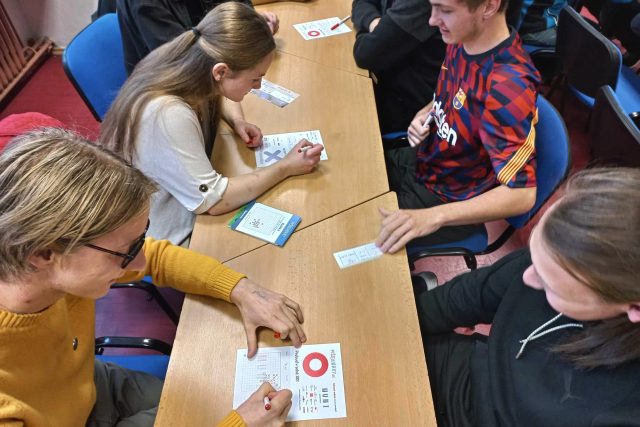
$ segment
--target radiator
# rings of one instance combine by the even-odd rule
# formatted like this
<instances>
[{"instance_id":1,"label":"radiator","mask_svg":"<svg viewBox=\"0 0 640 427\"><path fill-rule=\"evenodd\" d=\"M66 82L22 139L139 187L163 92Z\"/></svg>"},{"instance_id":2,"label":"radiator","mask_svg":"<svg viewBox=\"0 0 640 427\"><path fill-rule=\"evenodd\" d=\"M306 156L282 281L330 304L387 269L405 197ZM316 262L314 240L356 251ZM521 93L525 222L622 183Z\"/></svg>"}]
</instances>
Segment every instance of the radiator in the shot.
<instances>
[{"instance_id":1,"label":"radiator","mask_svg":"<svg viewBox=\"0 0 640 427\"><path fill-rule=\"evenodd\" d=\"M50 52L53 44L48 38L43 38L30 47L25 47L19 37L2 3L0 1L0 107L2 107L14 93L18 87L31 73Z\"/></svg>"}]
</instances>

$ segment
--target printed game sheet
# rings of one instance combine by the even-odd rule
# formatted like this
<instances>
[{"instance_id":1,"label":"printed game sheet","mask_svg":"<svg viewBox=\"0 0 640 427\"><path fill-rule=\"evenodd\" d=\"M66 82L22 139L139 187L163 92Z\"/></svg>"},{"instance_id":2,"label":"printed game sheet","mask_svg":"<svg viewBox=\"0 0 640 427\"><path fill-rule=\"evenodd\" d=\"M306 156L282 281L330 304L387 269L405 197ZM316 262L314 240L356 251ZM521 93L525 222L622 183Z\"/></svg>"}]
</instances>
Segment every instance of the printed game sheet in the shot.
<instances>
[{"instance_id":1,"label":"printed game sheet","mask_svg":"<svg viewBox=\"0 0 640 427\"><path fill-rule=\"evenodd\" d=\"M349 26L342 24L333 30L330 30L332 26L340 22L340 18L336 17L333 17L304 23L294 24L294 27L305 40L315 39L333 36L350 32L352 31Z\"/></svg>"},{"instance_id":2,"label":"printed game sheet","mask_svg":"<svg viewBox=\"0 0 640 427\"><path fill-rule=\"evenodd\" d=\"M237 355L233 407L236 408L241 404L266 380L277 390L287 388L293 392L292 405L286 421L292 421L346 417L346 409L340 343L304 345L298 349L292 346L269 348L260 347L254 359L247 359L247 349L238 350Z\"/></svg>"},{"instance_id":3,"label":"printed game sheet","mask_svg":"<svg viewBox=\"0 0 640 427\"><path fill-rule=\"evenodd\" d=\"M299 94L276 84L269 81L263 78L260 89L252 89L251 93L281 108L282 108L295 100L299 95Z\"/></svg>"},{"instance_id":4,"label":"printed game sheet","mask_svg":"<svg viewBox=\"0 0 640 427\"><path fill-rule=\"evenodd\" d=\"M324 144L319 130L267 135L263 136L263 144L255 150L256 162L257 167L266 167L284 158L287 154L301 139L305 138L312 143L325 145ZM328 160L325 148L321 154L320 160Z\"/></svg>"},{"instance_id":5,"label":"printed game sheet","mask_svg":"<svg viewBox=\"0 0 640 427\"><path fill-rule=\"evenodd\" d=\"M367 244L337 252L333 254L336 261L340 268L343 269L359 264L373 260L383 255L382 251L373 242Z\"/></svg>"}]
</instances>

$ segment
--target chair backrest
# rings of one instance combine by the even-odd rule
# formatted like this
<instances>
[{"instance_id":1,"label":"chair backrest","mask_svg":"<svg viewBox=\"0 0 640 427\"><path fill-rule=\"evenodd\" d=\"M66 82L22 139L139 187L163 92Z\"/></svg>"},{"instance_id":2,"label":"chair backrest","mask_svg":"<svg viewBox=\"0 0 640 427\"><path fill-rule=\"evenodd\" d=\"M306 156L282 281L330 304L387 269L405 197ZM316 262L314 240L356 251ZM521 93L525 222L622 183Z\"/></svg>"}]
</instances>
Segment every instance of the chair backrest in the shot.
<instances>
[{"instance_id":1,"label":"chair backrest","mask_svg":"<svg viewBox=\"0 0 640 427\"><path fill-rule=\"evenodd\" d=\"M593 157L597 164L613 164L623 166L640 167L640 130L622 108L614 91L608 86L603 86L597 93L595 104L590 124L588 139L591 147Z\"/></svg>"},{"instance_id":2,"label":"chair backrest","mask_svg":"<svg viewBox=\"0 0 640 427\"><path fill-rule=\"evenodd\" d=\"M124 65L123 51L118 21L115 13L110 13L102 16L87 26L78 34L74 38L65 49L63 55L63 63L66 74L89 108L96 119L101 121L109 108L127 77Z\"/></svg>"},{"instance_id":3,"label":"chair backrest","mask_svg":"<svg viewBox=\"0 0 640 427\"><path fill-rule=\"evenodd\" d=\"M539 94L537 103L538 113L538 121L536 128L535 148L536 152L536 180L537 184L535 204L529 212L506 219L513 227L520 228L526 224L549 198L566 177L571 165L569 137L565 124L560 114L550 102Z\"/></svg>"},{"instance_id":4,"label":"chair backrest","mask_svg":"<svg viewBox=\"0 0 640 427\"><path fill-rule=\"evenodd\" d=\"M562 69L568 83L579 91L593 98L601 86L608 85L615 89L620 71L622 58L619 49L571 7L565 7L560 14L557 32L556 50L562 64Z\"/></svg>"}]
</instances>

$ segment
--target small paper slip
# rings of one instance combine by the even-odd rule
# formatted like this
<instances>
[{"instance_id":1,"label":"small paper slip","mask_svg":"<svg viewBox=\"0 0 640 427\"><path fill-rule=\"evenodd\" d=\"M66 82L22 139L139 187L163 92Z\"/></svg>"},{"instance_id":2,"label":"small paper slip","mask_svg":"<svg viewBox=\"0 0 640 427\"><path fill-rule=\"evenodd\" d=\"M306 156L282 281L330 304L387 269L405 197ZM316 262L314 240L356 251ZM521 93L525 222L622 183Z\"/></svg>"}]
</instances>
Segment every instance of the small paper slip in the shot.
<instances>
[{"instance_id":1,"label":"small paper slip","mask_svg":"<svg viewBox=\"0 0 640 427\"><path fill-rule=\"evenodd\" d=\"M269 348L260 347L256 356L252 359L247 359L247 349L242 349L237 352L233 407L235 409L257 390L264 381L268 381L277 391L284 388L292 391L292 405L286 421L308 420L346 417L346 409L340 343L330 344L305 345L298 349L292 346Z\"/></svg>"},{"instance_id":2,"label":"small paper slip","mask_svg":"<svg viewBox=\"0 0 640 427\"><path fill-rule=\"evenodd\" d=\"M375 259L384 254L373 242L368 244L362 245L357 247L334 253L334 258L341 269L346 268Z\"/></svg>"},{"instance_id":3,"label":"small paper slip","mask_svg":"<svg viewBox=\"0 0 640 427\"><path fill-rule=\"evenodd\" d=\"M332 26L340 22L340 18L336 17L333 17L304 23L294 24L294 27L306 41L308 40L327 37L350 32L352 31L347 25L343 23L333 30L330 30Z\"/></svg>"},{"instance_id":4,"label":"small paper slip","mask_svg":"<svg viewBox=\"0 0 640 427\"><path fill-rule=\"evenodd\" d=\"M277 106L282 108L289 104L299 96L299 94L285 88L269 81L263 78L260 89L252 89L251 92L261 98L268 101Z\"/></svg>"},{"instance_id":5,"label":"small paper slip","mask_svg":"<svg viewBox=\"0 0 640 427\"><path fill-rule=\"evenodd\" d=\"M305 138L314 144L318 143L324 145L319 129L318 130L307 131L268 135L263 136L263 144L255 150L256 163L257 167L266 167L284 158L287 154L301 139ZM326 150L322 150L320 160L328 160Z\"/></svg>"},{"instance_id":6,"label":"small paper slip","mask_svg":"<svg viewBox=\"0 0 640 427\"><path fill-rule=\"evenodd\" d=\"M243 207L232 219L228 225L232 229L282 247L302 220L300 216L282 211L253 201Z\"/></svg>"}]
</instances>

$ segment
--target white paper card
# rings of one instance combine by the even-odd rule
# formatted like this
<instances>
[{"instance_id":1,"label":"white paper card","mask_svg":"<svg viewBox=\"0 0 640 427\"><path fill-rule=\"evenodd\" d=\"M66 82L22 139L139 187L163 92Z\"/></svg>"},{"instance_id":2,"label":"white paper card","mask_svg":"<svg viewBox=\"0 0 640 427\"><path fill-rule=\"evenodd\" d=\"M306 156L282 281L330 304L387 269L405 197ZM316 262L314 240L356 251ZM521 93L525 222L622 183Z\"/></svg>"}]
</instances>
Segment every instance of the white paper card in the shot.
<instances>
[{"instance_id":1,"label":"white paper card","mask_svg":"<svg viewBox=\"0 0 640 427\"><path fill-rule=\"evenodd\" d=\"M269 81L263 78L260 89L252 89L251 92L257 96L281 108L287 105L297 98L299 94Z\"/></svg>"},{"instance_id":2,"label":"white paper card","mask_svg":"<svg viewBox=\"0 0 640 427\"><path fill-rule=\"evenodd\" d=\"M347 268L358 264L373 260L384 254L373 242L368 244L362 245L357 247L334 253L334 257L338 265L342 269Z\"/></svg>"},{"instance_id":3,"label":"white paper card","mask_svg":"<svg viewBox=\"0 0 640 427\"><path fill-rule=\"evenodd\" d=\"M346 417L346 409L340 343L330 344L304 345L298 349L292 346L269 348L260 347L256 356L252 359L247 359L247 349L242 349L237 351L233 406L234 410L240 405L267 380L276 390L286 388L292 391L292 405L286 421L292 421Z\"/></svg>"},{"instance_id":4,"label":"white paper card","mask_svg":"<svg viewBox=\"0 0 640 427\"><path fill-rule=\"evenodd\" d=\"M279 246L283 246L295 229L301 220L300 216L276 209L263 204L253 201L243 207L232 219L229 225L232 229L249 235Z\"/></svg>"},{"instance_id":5,"label":"white paper card","mask_svg":"<svg viewBox=\"0 0 640 427\"><path fill-rule=\"evenodd\" d=\"M340 18L336 17L333 17L304 23L294 24L294 27L306 41L308 40L327 37L347 33L352 31L349 26L344 23L333 30L330 30L332 26L340 22Z\"/></svg>"},{"instance_id":6,"label":"white paper card","mask_svg":"<svg viewBox=\"0 0 640 427\"><path fill-rule=\"evenodd\" d=\"M287 154L301 139L305 138L315 144L324 144L319 130L306 131L268 135L263 136L263 144L255 150L256 163L257 167L266 167L284 158ZM321 154L320 160L328 160L325 148Z\"/></svg>"}]
</instances>

